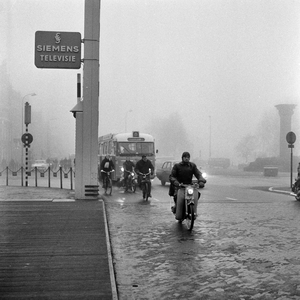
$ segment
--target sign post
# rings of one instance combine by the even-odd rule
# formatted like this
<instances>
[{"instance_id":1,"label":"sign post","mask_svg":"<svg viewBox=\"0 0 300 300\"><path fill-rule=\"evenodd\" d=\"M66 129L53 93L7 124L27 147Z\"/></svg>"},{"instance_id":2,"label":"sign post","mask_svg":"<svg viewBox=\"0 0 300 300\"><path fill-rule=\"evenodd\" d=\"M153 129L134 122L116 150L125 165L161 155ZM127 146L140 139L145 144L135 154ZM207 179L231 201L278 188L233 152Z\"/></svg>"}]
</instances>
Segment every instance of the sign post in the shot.
<instances>
[{"instance_id":1,"label":"sign post","mask_svg":"<svg viewBox=\"0 0 300 300\"><path fill-rule=\"evenodd\" d=\"M296 140L296 136L294 132L290 131L292 132L288 132L288 134L286 136L286 140L288 144L288 148L291 148L291 165L290 182L290 188L292 188L293 174L293 151L294 145L292 144L294 144Z\"/></svg>"}]
</instances>

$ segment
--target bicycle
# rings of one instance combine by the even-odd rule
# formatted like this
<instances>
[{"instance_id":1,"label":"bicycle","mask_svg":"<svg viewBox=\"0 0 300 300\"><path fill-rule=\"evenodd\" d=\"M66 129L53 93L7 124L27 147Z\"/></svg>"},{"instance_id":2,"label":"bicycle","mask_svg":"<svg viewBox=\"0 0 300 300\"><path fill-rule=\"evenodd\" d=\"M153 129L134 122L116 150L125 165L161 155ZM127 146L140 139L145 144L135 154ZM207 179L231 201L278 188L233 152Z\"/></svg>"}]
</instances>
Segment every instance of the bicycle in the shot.
<instances>
[{"instance_id":1,"label":"bicycle","mask_svg":"<svg viewBox=\"0 0 300 300\"><path fill-rule=\"evenodd\" d=\"M101 170L101 172L106 174L105 179L103 181L103 185L104 183L103 187L105 191L105 194L111 195L112 193L112 184L111 173L115 171L113 170L107 172L103 170Z\"/></svg>"}]
</instances>

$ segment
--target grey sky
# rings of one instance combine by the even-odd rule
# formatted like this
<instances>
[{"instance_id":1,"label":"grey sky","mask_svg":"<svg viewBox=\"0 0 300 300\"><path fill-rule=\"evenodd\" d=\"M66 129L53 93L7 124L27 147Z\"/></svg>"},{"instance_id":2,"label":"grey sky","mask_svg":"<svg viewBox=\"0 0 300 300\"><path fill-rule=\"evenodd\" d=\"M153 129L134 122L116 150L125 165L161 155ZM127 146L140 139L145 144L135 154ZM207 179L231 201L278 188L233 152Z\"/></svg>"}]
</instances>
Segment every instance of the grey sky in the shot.
<instances>
[{"instance_id":1,"label":"grey sky","mask_svg":"<svg viewBox=\"0 0 300 300\"><path fill-rule=\"evenodd\" d=\"M149 1L135 0L102 0L101 4L100 83L100 115L99 134L125 131L125 113L132 109L127 115L127 130L143 130L154 115L163 116L178 111L192 136L199 132L195 149L200 149L204 157L208 155L209 115L212 121L212 152L214 156L232 156L236 143L248 133L254 133L263 115L269 110L271 116L278 113L273 105L284 103L300 104L300 1L285 0L261 1L225 0L153 0ZM39 94L32 102L33 109L60 111L50 113L50 118L55 118L67 129L66 133L70 140L71 147L74 147L74 136L75 122L69 111L76 103L76 74L82 70L61 70L37 69L34 64L34 31L69 31L80 32L84 38L84 0L7 0L0 3L1 40L11 41L9 50L1 49L0 59L9 58L10 78L15 88L23 95L32 92ZM293 117L293 131L299 130L299 106Z\"/></svg>"}]
</instances>

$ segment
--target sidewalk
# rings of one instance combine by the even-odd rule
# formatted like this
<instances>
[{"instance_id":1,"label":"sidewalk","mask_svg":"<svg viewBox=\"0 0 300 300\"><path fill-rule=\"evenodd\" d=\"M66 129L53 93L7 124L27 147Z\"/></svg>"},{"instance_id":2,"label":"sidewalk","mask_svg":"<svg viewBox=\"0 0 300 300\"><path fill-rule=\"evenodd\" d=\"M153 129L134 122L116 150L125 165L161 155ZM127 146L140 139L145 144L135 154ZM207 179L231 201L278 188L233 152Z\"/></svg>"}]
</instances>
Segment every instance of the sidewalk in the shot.
<instances>
[{"instance_id":1,"label":"sidewalk","mask_svg":"<svg viewBox=\"0 0 300 300\"><path fill-rule=\"evenodd\" d=\"M73 192L69 190L48 188L0 186L0 299L113 299L117 299L117 294L114 274L112 263L109 238L104 204L102 200L79 200L75 201Z\"/></svg>"}]
</instances>

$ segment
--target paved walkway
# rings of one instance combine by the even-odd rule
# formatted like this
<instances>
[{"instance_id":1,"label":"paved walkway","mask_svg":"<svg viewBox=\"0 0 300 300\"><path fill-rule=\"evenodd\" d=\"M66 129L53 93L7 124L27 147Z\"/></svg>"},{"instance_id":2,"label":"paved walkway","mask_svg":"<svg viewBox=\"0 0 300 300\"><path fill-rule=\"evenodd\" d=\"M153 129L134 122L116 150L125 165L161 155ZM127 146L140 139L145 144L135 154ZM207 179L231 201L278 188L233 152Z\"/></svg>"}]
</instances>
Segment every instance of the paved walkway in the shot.
<instances>
[{"instance_id":1,"label":"paved walkway","mask_svg":"<svg viewBox=\"0 0 300 300\"><path fill-rule=\"evenodd\" d=\"M75 201L72 192L65 189L0 186L0 299L117 299L117 294L114 273L112 265L111 252L104 204L102 200L88 200Z\"/></svg>"}]
</instances>

